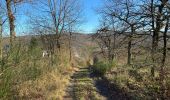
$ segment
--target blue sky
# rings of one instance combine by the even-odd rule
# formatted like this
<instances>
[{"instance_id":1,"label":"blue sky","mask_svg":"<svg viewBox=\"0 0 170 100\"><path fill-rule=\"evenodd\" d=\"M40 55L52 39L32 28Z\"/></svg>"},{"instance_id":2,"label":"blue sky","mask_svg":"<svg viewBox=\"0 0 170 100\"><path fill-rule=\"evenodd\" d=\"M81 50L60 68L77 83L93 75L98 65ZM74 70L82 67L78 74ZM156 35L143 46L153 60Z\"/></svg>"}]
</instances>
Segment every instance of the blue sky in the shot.
<instances>
[{"instance_id":1,"label":"blue sky","mask_svg":"<svg viewBox=\"0 0 170 100\"><path fill-rule=\"evenodd\" d=\"M83 33L88 33L95 32L96 29L99 24L99 19L100 17L98 13L97 15L96 9L100 8L102 5L104 0L82 0L84 10L84 14L83 14L85 17L85 24L84 22L81 28Z\"/></svg>"},{"instance_id":2,"label":"blue sky","mask_svg":"<svg viewBox=\"0 0 170 100\"><path fill-rule=\"evenodd\" d=\"M96 9L99 9L102 5L104 1L105 0L80 0L80 2L82 5L83 12L82 16L84 20L82 24L80 26L79 32L84 33L91 33L95 32L95 29L96 31L98 24L99 26L99 19L100 17L98 13L97 15ZM19 35L23 35L29 31L28 25L27 18L22 12L27 12L27 10L30 10L30 7L25 5L18 8L21 9L21 12L18 13L16 17L16 33ZM1 0L4 1L6 0Z\"/></svg>"},{"instance_id":3,"label":"blue sky","mask_svg":"<svg viewBox=\"0 0 170 100\"><path fill-rule=\"evenodd\" d=\"M80 29L78 30L82 33L91 33L95 32L97 27L99 24L99 17L100 17L98 13L97 14L96 9L100 8L102 5L104 1L105 0L80 0L80 4L82 4L82 11L83 9L82 13L83 11L82 16L83 20L84 20L82 24L80 24ZM22 27L21 29L23 29Z\"/></svg>"}]
</instances>

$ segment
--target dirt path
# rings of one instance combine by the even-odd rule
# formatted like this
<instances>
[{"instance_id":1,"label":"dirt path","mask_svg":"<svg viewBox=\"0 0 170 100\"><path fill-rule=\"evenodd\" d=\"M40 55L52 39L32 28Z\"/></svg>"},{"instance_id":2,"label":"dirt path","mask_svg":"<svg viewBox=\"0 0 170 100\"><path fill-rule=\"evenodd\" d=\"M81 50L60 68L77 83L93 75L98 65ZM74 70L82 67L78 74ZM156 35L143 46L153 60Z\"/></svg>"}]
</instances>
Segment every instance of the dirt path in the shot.
<instances>
[{"instance_id":1,"label":"dirt path","mask_svg":"<svg viewBox=\"0 0 170 100\"><path fill-rule=\"evenodd\" d=\"M79 71L76 71L71 78L70 82L71 82L66 91L67 93L65 97L64 96L64 100L106 100L106 98L101 95L100 95L95 86L95 84L94 80L90 77L90 73L88 68L80 68Z\"/></svg>"},{"instance_id":2,"label":"dirt path","mask_svg":"<svg viewBox=\"0 0 170 100\"><path fill-rule=\"evenodd\" d=\"M89 68L80 68L79 71L76 71L71 78L70 83L70 84L67 88L66 93L67 91L66 97L65 95L64 100L130 100L130 99L122 90L118 88L115 84L111 83L110 82L107 78L98 78L90 72Z\"/></svg>"}]
</instances>

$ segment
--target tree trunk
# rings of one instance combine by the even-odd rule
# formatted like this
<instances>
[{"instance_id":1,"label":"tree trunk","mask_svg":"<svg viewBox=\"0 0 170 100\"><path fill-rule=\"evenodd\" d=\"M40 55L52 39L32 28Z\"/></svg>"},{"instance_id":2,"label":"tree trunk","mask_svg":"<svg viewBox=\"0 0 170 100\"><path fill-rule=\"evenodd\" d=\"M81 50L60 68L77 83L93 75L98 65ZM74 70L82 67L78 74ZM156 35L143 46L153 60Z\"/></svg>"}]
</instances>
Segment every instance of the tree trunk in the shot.
<instances>
[{"instance_id":1,"label":"tree trunk","mask_svg":"<svg viewBox=\"0 0 170 100\"><path fill-rule=\"evenodd\" d=\"M60 40L60 35L58 30L58 26L56 29L56 46L59 51L60 51L61 46L60 42L59 38Z\"/></svg>"},{"instance_id":2,"label":"tree trunk","mask_svg":"<svg viewBox=\"0 0 170 100\"><path fill-rule=\"evenodd\" d=\"M57 49L60 51L61 46L59 40L58 38L56 42L57 42Z\"/></svg>"},{"instance_id":3,"label":"tree trunk","mask_svg":"<svg viewBox=\"0 0 170 100\"><path fill-rule=\"evenodd\" d=\"M2 62L3 64L2 60L3 56L2 47L3 47L2 42L2 18L0 16L0 57L1 67L4 67L3 66L3 65ZM1 69L2 69L3 68L1 68Z\"/></svg>"},{"instance_id":4,"label":"tree trunk","mask_svg":"<svg viewBox=\"0 0 170 100\"><path fill-rule=\"evenodd\" d=\"M15 39L15 27L14 22L15 18L12 11L11 4L12 1L10 0L6 0L6 4L8 16L10 29L10 41L11 47Z\"/></svg>"},{"instance_id":5,"label":"tree trunk","mask_svg":"<svg viewBox=\"0 0 170 100\"><path fill-rule=\"evenodd\" d=\"M109 62L112 62L113 58L112 60L113 56L112 58L112 52L111 41L112 40L108 39L108 58Z\"/></svg>"},{"instance_id":6,"label":"tree trunk","mask_svg":"<svg viewBox=\"0 0 170 100\"><path fill-rule=\"evenodd\" d=\"M158 32L154 31L153 33L152 40L152 53L151 51L152 60L153 64L151 68L151 76L154 77L155 77L155 69L156 65L155 67L156 60L156 56L158 44L158 36L159 36Z\"/></svg>"},{"instance_id":7,"label":"tree trunk","mask_svg":"<svg viewBox=\"0 0 170 100\"><path fill-rule=\"evenodd\" d=\"M169 19L167 19L167 20L164 33L163 32L163 37L164 45L163 43L164 47L163 45L162 59L162 63L159 74L160 78L160 89L161 89L160 93L161 91L160 95L162 100L166 99L165 98L165 92L166 94L165 87L165 83L164 82L165 78L164 74L165 76L165 70L164 69L166 60L167 52L167 33L169 25L168 26L169 22Z\"/></svg>"},{"instance_id":8,"label":"tree trunk","mask_svg":"<svg viewBox=\"0 0 170 100\"><path fill-rule=\"evenodd\" d=\"M54 64L54 60L55 54L54 53L54 49L53 47L51 51L50 49L50 62L51 68Z\"/></svg>"},{"instance_id":9,"label":"tree trunk","mask_svg":"<svg viewBox=\"0 0 170 100\"><path fill-rule=\"evenodd\" d=\"M128 55L127 64L130 65L131 63L131 57L132 53L131 55L132 42L132 38L135 31L134 26L135 25L131 25L131 32L129 36L128 47Z\"/></svg>"},{"instance_id":10,"label":"tree trunk","mask_svg":"<svg viewBox=\"0 0 170 100\"><path fill-rule=\"evenodd\" d=\"M115 48L116 50L116 34L114 34L114 39L113 43L114 41L113 46L113 54L112 59L115 59L116 57Z\"/></svg>"},{"instance_id":11,"label":"tree trunk","mask_svg":"<svg viewBox=\"0 0 170 100\"><path fill-rule=\"evenodd\" d=\"M153 0L151 0L151 8L152 22L151 20L152 24L152 26L151 24L153 32L152 41L152 52L151 50L152 62L154 63L155 62L154 58L154 54L157 43L156 41L155 43L156 39L155 27L154 16L154 7L152 6L154 6L153 2L155 1ZM153 64L153 66L151 68L151 76L154 77L155 75L155 65Z\"/></svg>"},{"instance_id":12,"label":"tree trunk","mask_svg":"<svg viewBox=\"0 0 170 100\"><path fill-rule=\"evenodd\" d=\"M154 6L153 2L155 1L151 0L151 6L152 20L152 28L153 32L152 43L152 54L151 52L152 57L153 65L151 69L151 76L154 77L155 75L155 66L156 68L155 64L157 61L156 62L157 58L156 60L157 56L156 58L157 54L158 45L159 39L159 33L163 24L163 21L161 20L162 14L163 9L166 4L168 0L166 1L162 0L164 1L161 1L161 3L158 7L158 14L156 18L156 27L155 29L154 22L155 18L154 17L154 10L153 6Z\"/></svg>"},{"instance_id":13,"label":"tree trunk","mask_svg":"<svg viewBox=\"0 0 170 100\"><path fill-rule=\"evenodd\" d=\"M69 61L72 62L72 56L71 43L72 37L72 33L70 31L69 43L69 54L70 56Z\"/></svg>"},{"instance_id":14,"label":"tree trunk","mask_svg":"<svg viewBox=\"0 0 170 100\"><path fill-rule=\"evenodd\" d=\"M128 55L127 64L130 65L131 63L131 45L132 41L131 40L131 36L129 37L128 48Z\"/></svg>"}]
</instances>

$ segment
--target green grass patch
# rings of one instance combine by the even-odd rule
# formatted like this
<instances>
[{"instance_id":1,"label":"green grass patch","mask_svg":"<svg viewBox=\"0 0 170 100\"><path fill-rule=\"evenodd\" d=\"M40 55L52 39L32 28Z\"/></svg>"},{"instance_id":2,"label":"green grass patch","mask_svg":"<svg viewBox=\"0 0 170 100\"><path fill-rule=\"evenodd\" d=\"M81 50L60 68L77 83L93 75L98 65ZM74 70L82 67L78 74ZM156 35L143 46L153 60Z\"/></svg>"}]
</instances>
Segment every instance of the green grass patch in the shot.
<instances>
[{"instance_id":1,"label":"green grass patch","mask_svg":"<svg viewBox=\"0 0 170 100\"><path fill-rule=\"evenodd\" d=\"M116 65L115 61L111 62L104 62L100 61L102 62L98 62L94 64L93 69L94 74L101 76L104 76L107 72L111 71L112 68L116 66Z\"/></svg>"}]
</instances>

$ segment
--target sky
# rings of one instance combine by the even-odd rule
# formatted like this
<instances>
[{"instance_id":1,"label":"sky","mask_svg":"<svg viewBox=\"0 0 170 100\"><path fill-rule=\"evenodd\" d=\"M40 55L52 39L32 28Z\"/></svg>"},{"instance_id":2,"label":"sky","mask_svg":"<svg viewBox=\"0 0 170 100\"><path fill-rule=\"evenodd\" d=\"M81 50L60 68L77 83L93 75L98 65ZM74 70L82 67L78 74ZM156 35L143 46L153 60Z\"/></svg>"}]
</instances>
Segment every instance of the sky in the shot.
<instances>
[{"instance_id":1,"label":"sky","mask_svg":"<svg viewBox=\"0 0 170 100\"><path fill-rule=\"evenodd\" d=\"M96 10L99 9L102 5L104 1L105 0L80 0L80 3L83 5L81 6L83 11L82 12L83 23L81 24L80 25L79 29L78 29L80 33L94 33L99 25L99 20L100 16L97 12ZM16 17L16 31L17 35L23 35L28 32L28 25L27 18L23 15L25 14L21 15L23 14L19 12ZM26 12L31 9L29 6L24 5L24 6L19 7L20 10L21 8L21 12ZM6 0L0 0L0 2L3 1L4 5L5 5L5 1ZM8 32L10 31L6 32L6 33L10 33ZM7 27L6 29L8 29Z\"/></svg>"},{"instance_id":2,"label":"sky","mask_svg":"<svg viewBox=\"0 0 170 100\"><path fill-rule=\"evenodd\" d=\"M96 9L99 9L102 5L104 0L82 0L84 10L85 22L81 27L83 33L91 33L95 32L96 29L99 24L99 20L100 16L99 15L96 11Z\"/></svg>"},{"instance_id":3,"label":"sky","mask_svg":"<svg viewBox=\"0 0 170 100\"><path fill-rule=\"evenodd\" d=\"M98 14L96 10L102 6L104 0L80 0L80 3L83 5L81 6L83 10L82 13L83 22L79 25L79 27L78 32L83 33L92 33L96 32L97 26L99 26L99 19L100 15ZM15 33L19 33L21 36L23 33L23 36L26 32L28 28L27 26L29 25L25 24L26 22L27 24L26 17L21 17L22 15L20 16L19 14L20 17L17 18L17 26L20 26L18 27L17 27L16 31L19 31ZM21 12L24 10L26 11L31 9L30 8L26 6L23 6L18 9L22 9Z\"/></svg>"}]
</instances>

